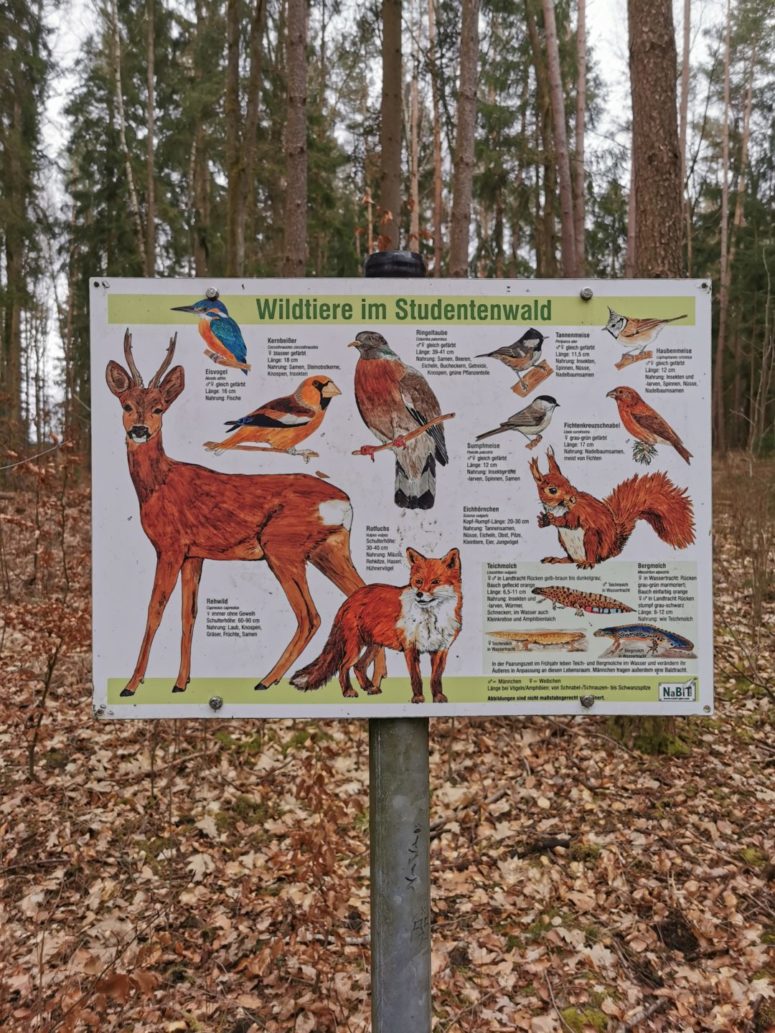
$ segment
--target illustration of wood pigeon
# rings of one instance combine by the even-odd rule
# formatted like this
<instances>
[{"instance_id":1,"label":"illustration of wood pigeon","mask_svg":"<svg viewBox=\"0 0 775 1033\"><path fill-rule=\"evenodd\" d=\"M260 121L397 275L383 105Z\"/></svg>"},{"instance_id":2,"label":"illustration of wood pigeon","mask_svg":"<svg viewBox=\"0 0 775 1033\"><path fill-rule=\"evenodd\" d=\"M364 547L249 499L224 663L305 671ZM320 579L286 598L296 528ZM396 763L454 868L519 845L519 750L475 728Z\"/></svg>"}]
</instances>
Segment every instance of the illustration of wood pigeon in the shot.
<instances>
[{"instance_id":1,"label":"illustration of wood pigeon","mask_svg":"<svg viewBox=\"0 0 775 1033\"><path fill-rule=\"evenodd\" d=\"M447 465L448 457L443 426L438 424L408 442L402 439L442 413L439 402L423 375L403 362L380 333L362 330L350 346L358 348L359 356L355 372L355 400L364 423L382 444L393 442L391 450L395 456L395 503L403 509L430 509L434 505L436 489L436 463ZM376 446L364 446L363 453L373 455Z\"/></svg>"}]
</instances>

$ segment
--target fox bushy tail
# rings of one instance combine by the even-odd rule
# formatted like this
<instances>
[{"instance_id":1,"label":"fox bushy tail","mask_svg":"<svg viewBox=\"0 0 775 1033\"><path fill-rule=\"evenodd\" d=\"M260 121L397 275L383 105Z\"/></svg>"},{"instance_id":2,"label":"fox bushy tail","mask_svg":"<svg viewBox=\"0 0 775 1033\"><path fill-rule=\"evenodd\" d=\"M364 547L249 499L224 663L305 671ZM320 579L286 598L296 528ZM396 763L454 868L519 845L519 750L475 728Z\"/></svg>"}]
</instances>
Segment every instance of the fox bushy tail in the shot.
<instances>
[{"instance_id":1,"label":"fox bushy tail","mask_svg":"<svg viewBox=\"0 0 775 1033\"><path fill-rule=\"evenodd\" d=\"M345 657L346 645L343 623L338 614L322 652L316 659L306 666L295 672L289 682L298 689L306 691L319 689L335 675L339 670Z\"/></svg>"},{"instance_id":2,"label":"fox bushy tail","mask_svg":"<svg viewBox=\"0 0 775 1033\"><path fill-rule=\"evenodd\" d=\"M676 548L685 548L694 541L694 522L692 501L688 496L686 490L675 486L663 471L650 474L636 475L619 484L605 500L616 518L618 532L626 540L631 534L638 519L644 519L664 542Z\"/></svg>"}]
</instances>

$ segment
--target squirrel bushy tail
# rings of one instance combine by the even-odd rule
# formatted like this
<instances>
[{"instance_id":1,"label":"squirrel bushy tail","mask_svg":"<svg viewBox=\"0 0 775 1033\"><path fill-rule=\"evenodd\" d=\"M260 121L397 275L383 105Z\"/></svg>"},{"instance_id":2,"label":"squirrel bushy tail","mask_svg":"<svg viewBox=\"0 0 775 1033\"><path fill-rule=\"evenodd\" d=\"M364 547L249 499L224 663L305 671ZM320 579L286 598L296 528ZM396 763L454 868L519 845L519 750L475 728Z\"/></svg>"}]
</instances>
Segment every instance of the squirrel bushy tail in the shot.
<instances>
[{"instance_id":1,"label":"squirrel bushy tail","mask_svg":"<svg viewBox=\"0 0 775 1033\"><path fill-rule=\"evenodd\" d=\"M619 484L604 501L610 508L617 522L619 534L626 540L631 534L638 519L644 519L661 539L675 548L685 548L694 541L694 523L692 503L685 490L674 485L663 471L644 475L636 475Z\"/></svg>"},{"instance_id":2,"label":"squirrel bushy tail","mask_svg":"<svg viewBox=\"0 0 775 1033\"><path fill-rule=\"evenodd\" d=\"M298 689L306 691L315 690L319 688L331 679L339 670L345 657L346 645L343 623L337 614L331 632L320 656L306 666L297 671L290 680L291 684Z\"/></svg>"}]
</instances>

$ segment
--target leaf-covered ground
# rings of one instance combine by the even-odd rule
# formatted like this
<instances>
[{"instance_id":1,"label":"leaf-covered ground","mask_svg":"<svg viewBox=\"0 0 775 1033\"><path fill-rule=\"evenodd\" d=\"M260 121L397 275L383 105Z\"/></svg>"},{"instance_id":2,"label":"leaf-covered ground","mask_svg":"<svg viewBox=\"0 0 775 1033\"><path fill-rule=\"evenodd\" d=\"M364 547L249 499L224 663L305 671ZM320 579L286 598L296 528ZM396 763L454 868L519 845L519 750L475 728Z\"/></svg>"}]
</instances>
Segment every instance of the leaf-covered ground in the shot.
<instances>
[{"instance_id":1,"label":"leaf-covered ground","mask_svg":"<svg viewBox=\"0 0 775 1033\"><path fill-rule=\"evenodd\" d=\"M30 470L0 500L0 664L2 672L0 716L0 1030L63 1030L365 1033L369 1028L368 746L365 722L96 723L90 705L88 506L86 489L62 486L63 469L54 464ZM714 719L682 720L671 730L670 755L645 755L618 741L603 719L436 720L431 725L434 1033L515 1031L752 1031L775 1030L775 897L773 883L775 561L772 471L741 464L724 469L717 488L716 610L719 702Z\"/></svg>"}]
</instances>

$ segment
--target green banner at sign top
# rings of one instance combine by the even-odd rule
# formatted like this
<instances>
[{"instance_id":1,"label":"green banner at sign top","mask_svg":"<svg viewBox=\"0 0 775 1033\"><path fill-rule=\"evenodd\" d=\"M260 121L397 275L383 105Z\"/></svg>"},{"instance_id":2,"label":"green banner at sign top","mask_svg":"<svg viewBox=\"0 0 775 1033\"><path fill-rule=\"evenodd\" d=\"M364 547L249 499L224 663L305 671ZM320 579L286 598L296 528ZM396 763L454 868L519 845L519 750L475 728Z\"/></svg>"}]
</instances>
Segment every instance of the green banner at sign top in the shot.
<instances>
[{"instance_id":1,"label":"green banner at sign top","mask_svg":"<svg viewBox=\"0 0 775 1033\"><path fill-rule=\"evenodd\" d=\"M576 296L543 295L534 297L474 296L343 295L285 294L244 296L223 294L221 298L239 324L304 325L337 324L359 326L377 323L389 325L454 325L465 326L488 325L589 326L606 325L609 307L618 311L645 311L653 318L668 318L675 315L676 304L685 315L676 326L695 325L695 298L690 296L595 297L587 303ZM172 310L191 301L191 295L133 294L112 294L107 298L109 323L122 325L180 324L180 315Z\"/></svg>"}]
</instances>

